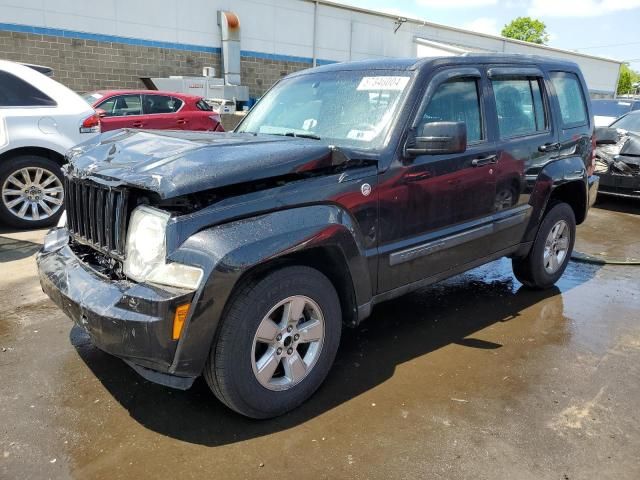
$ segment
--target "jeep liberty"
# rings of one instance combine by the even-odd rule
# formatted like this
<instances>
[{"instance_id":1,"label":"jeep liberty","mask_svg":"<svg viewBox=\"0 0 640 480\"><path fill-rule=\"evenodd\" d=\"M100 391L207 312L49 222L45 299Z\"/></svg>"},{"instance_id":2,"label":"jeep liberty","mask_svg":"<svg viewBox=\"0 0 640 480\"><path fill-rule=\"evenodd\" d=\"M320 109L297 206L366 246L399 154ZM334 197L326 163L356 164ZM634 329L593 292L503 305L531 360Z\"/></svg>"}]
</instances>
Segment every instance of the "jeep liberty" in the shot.
<instances>
[{"instance_id":1,"label":"jeep liberty","mask_svg":"<svg viewBox=\"0 0 640 480\"><path fill-rule=\"evenodd\" d=\"M200 374L223 404L250 418L268 418L290 411L311 396L327 376L336 355L343 325L354 326L369 316L374 305L505 256L511 258L516 279L531 288L549 288L562 276L573 250L576 230L597 196L598 180L593 174L594 128L585 80L576 64L539 57L477 54L447 58L393 59L326 65L287 76L271 88L232 133L211 133L122 130L108 132L69 151L64 172L66 220L49 232L37 260L43 290L104 351L123 359L147 380L186 390Z\"/></svg>"}]
</instances>

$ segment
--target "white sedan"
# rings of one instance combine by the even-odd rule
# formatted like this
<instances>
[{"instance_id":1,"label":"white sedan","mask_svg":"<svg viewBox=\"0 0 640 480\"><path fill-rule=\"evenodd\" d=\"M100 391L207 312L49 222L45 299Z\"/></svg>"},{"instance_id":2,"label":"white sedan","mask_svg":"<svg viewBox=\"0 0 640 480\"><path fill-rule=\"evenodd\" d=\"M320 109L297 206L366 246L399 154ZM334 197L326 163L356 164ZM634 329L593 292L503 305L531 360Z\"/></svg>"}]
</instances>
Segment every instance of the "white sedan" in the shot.
<instances>
[{"instance_id":1,"label":"white sedan","mask_svg":"<svg viewBox=\"0 0 640 480\"><path fill-rule=\"evenodd\" d=\"M47 69L0 60L0 220L19 228L39 228L55 224L63 211L63 179L61 170L66 150L100 133L100 118L90 106L76 93L40 72Z\"/></svg>"}]
</instances>

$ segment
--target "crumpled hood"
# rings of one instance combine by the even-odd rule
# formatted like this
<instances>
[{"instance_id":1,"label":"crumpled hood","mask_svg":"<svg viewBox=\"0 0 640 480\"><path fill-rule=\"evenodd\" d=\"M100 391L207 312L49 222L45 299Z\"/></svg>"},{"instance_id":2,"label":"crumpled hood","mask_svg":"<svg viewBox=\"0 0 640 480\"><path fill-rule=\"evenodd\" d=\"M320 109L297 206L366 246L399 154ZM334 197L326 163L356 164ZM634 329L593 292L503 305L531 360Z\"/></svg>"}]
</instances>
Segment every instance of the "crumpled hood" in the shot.
<instances>
[{"instance_id":1,"label":"crumpled hood","mask_svg":"<svg viewBox=\"0 0 640 480\"><path fill-rule=\"evenodd\" d=\"M170 198L196 192L263 179L299 174L320 170L347 161L344 154L316 140L252 134L130 130L125 129L106 133L72 149L67 156L70 164L69 171L73 176L90 178L114 185L129 185L156 192L162 198Z\"/></svg>"}]
</instances>

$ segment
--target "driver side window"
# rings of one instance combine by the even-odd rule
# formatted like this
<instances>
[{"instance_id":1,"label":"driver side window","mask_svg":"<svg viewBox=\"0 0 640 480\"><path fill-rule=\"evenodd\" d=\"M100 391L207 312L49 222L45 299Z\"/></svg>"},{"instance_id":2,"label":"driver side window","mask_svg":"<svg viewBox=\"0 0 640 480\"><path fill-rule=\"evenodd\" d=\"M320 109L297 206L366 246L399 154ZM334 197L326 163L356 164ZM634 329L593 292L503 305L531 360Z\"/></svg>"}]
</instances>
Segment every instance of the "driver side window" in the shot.
<instances>
[{"instance_id":1,"label":"driver side window","mask_svg":"<svg viewBox=\"0 0 640 480\"><path fill-rule=\"evenodd\" d=\"M467 130L467 143L478 142L483 139L483 133L478 84L476 78L459 78L442 83L434 94L424 112L420 127L432 122L465 122Z\"/></svg>"},{"instance_id":2,"label":"driver side window","mask_svg":"<svg viewBox=\"0 0 640 480\"><path fill-rule=\"evenodd\" d=\"M141 115L141 104L140 95L120 95L109 98L97 106L97 108L104 110L107 116L118 116Z\"/></svg>"}]
</instances>

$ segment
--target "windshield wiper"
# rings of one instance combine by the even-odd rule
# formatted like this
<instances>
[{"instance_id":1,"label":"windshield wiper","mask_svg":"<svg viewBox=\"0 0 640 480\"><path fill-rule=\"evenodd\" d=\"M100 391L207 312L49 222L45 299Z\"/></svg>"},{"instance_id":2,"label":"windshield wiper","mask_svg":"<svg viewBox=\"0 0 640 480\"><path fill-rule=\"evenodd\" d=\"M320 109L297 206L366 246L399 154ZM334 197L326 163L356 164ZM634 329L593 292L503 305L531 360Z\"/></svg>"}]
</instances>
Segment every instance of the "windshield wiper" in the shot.
<instances>
[{"instance_id":1,"label":"windshield wiper","mask_svg":"<svg viewBox=\"0 0 640 480\"><path fill-rule=\"evenodd\" d=\"M318 140L321 140L321 137L311 133L301 133L291 132L287 132L281 135L292 137L299 138L306 138Z\"/></svg>"}]
</instances>

